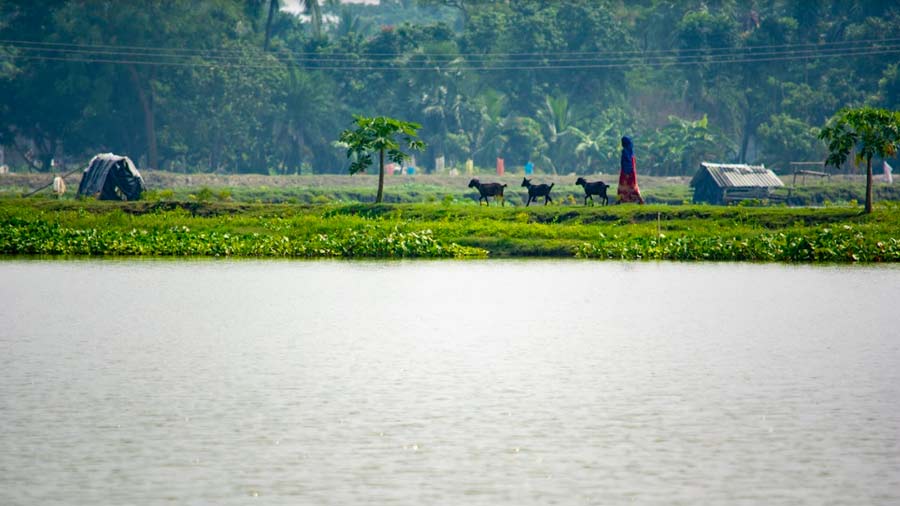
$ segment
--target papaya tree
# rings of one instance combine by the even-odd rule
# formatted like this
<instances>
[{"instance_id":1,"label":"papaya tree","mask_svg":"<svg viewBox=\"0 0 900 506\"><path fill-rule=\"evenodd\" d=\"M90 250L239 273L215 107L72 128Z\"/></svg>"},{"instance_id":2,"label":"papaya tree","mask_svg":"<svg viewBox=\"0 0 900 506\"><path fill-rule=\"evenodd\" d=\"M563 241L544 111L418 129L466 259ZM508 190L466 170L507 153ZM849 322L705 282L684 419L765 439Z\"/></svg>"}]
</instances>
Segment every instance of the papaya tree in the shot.
<instances>
[{"instance_id":1,"label":"papaya tree","mask_svg":"<svg viewBox=\"0 0 900 506\"><path fill-rule=\"evenodd\" d=\"M340 135L339 142L347 147L347 157L352 160L349 170L351 175L365 170L372 164L372 152L379 152L379 173L378 188L375 203L381 203L383 199L384 169L385 153L392 162L401 163L411 156L402 149L421 151L425 150L425 143L417 138L421 125L416 123L403 121L387 117L367 117L354 115L355 128L344 130Z\"/></svg>"},{"instance_id":2,"label":"papaya tree","mask_svg":"<svg viewBox=\"0 0 900 506\"><path fill-rule=\"evenodd\" d=\"M861 108L843 108L826 125L818 136L828 144L828 155L824 166L840 167L847 159L851 150L855 149L857 163L866 160L866 190L865 213L871 213L873 202L873 185L872 158L876 156L883 158L893 156L900 146L900 112L868 107Z\"/></svg>"}]
</instances>

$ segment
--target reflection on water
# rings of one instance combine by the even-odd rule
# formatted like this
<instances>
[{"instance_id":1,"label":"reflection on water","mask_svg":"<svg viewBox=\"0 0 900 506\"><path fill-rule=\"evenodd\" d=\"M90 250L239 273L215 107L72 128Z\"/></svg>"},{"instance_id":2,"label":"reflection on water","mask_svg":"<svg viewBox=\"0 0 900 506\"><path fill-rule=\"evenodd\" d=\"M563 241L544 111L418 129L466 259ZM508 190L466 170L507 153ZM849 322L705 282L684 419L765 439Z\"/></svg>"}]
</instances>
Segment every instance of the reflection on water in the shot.
<instances>
[{"instance_id":1,"label":"reflection on water","mask_svg":"<svg viewBox=\"0 0 900 506\"><path fill-rule=\"evenodd\" d=\"M0 504L251 504L399 504L887 504L900 502L900 347L897 312L900 269L796 267L779 265L610 263L541 261L351 263L329 262L0 261Z\"/></svg>"}]
</instances>

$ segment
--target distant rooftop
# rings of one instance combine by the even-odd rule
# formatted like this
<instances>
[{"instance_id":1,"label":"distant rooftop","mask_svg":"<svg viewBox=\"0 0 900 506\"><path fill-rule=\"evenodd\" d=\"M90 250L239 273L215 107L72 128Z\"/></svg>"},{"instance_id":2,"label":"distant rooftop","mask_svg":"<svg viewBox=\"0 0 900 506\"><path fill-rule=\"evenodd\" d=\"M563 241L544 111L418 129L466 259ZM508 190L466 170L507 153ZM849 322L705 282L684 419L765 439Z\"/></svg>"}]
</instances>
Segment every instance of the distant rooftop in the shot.
<instances>
[{"instance_id":1,"label":"distant rooftop","mask_svg":"<svg viewBox=\"0 0 900 506\"><path fill-rule=\"evenodd\" d=\"M785 184L770 170L763 165L731 164L725 164L702 162L702 165L720 188L776 187L781 187ZM704 170L702 170L691 180L691 186L695 186Z\"/></svg>"}]
</instances>

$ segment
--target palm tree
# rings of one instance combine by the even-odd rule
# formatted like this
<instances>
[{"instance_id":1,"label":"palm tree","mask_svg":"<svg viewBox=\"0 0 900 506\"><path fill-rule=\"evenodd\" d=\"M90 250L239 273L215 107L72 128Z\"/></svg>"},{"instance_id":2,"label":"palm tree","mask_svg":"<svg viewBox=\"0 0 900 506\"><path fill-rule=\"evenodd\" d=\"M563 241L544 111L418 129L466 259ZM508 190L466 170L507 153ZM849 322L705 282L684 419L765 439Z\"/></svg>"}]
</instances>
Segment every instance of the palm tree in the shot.
<instances>
[{"instance_id":1,"label":"palm tree","mask_svg":"<svg viewBox=\"0 0 900 506\"><path fill-rule=\"evenodd\" d=\"M314 162L313 154L317 147L329 145L326 135L330 132L338 130L335 111L341 108L334 96L329 92L330 88L327 84L323 85L321 76L292 67L288 69L287 80L283 89L286 114L274 126L274 136L279 144L286 147L282 162L282 166L285 173L292 168L297 171L305 161Z\"/></svg>"},{"instance_id":2,"label":"palm tree","mask_svg":"<svg viewBox=\"0 0 900 506\"><path fill-rule=\"evenodd\" d=\"M265 28L264 51L268 51L271 36L271 32L272 22L274 18L275 11L279 8L280 4L279 0L269 0L269 6L267 19Z\"/></svg>"},{"instance_id":3,"label":"palm tree","mask_svg":"<svg viewBox=\"0 0 900 506\"><path fill-rule=\"evenodd\" d=\"M616 152L617 144L611 141L615 136L615 130L616 125L612 123L606 123L596 130L590 131L585 131L573 126L568 127L568 132L575 136L577 140L575 148L575 153L578 158L584 161L585 165L589 170L594 169L596 164L601 163L609 163L614 159Z\"/></svg>"},{"instance_id":4,"label":"palm tree","mask_svg":"<svg viewBox=\"0 0 900 506\"><path fill-rule=\"evenodd\" d=\"M313 26L314 32L317 38L321 37L322 33L322 7L318 0L299 0L302 10L309 15ZM276 12L281 6L281 0L269 0L269 5L265 33L264 50L268 50L271 34L272 23ZM325 6L334 6L339 4L339 0L325 0Z\"/></svg>"},{"instance_id":5,"label":"palm tree","mask_svg":"<svg viewBox=\"0 0 900 506\"><path fill-rule=\"evenodd\" d=\"M428 126L437 140L436 151L438 155L444 155L444 140L447 136L450 130L450 122L458 119L456 112L459 106L460 96L450 91L447 86L439 85L430 93L423 94L419 101L422 108L422 112L428 121Z\"/></svg>"},{"instance_id":6,"label":"palm tree","mask_svg":"<svg viewBox=\"0 0 900 506\"><path fill-rule=\"evenodd\" d=\"M340 38L348 36L352 34L360 34L364 32L367 26L359 16L353 14L349 9L345 8L340 12L336 30L336 36Z\"/></svg>"},{"instance_id":7,"label":"palm tree","mask_svg":"<svg viewBox=\"0 0 900 506\"><path fill-rule=\"evenodd\" d=\"M557 165L564 157L564 142L571 133L569 127L574 124L572 111L569 107L568 97L562 93L555 96L545 96L544 107L538 111L537 116L542 121L541 125L548 145L549 156L543 156L544 161L550 165L554 173L558 173Z\"/></svg>"},{"instance_id":8,"label":"palm tree","mask_svg":"<svg viewBox=\"0 0 900 506\"><path fill-rule=\"evenodd\" d=\"M480 134L473 148L473 155L483 152L490 152L492 156L499 156L507 140L504 130L509 119L504 112L507 102L506 96L501 93L492 90L488 90L478 96L480 120Z\"/></svg>"},{"instance_id":9,"label":"palm tree","mask_svg":"<svg viewBox=\"0 0 900 506\"><path fill-rule=\"evenodd\" d=\"M671 115L668 124L657 130L653 142L649 144L648 151L657 168L655 172L658 175L683 175L689 173L704 158L712 156L719 156L732 147L730 141L715 134L709 127L708 117L704 115L700 120L688 120Z\"/></svg>"}]
</instances>

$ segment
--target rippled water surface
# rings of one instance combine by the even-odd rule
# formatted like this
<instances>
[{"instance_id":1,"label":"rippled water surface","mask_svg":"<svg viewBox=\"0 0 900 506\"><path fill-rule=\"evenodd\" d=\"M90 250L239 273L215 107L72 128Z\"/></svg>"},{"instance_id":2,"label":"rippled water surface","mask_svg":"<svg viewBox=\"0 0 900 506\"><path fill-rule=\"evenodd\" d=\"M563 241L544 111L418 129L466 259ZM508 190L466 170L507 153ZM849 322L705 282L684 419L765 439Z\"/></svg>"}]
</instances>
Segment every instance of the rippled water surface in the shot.
<instances>
[{"instance_id":1,"label":"rippled water surface","mask_svg":"<svg viewBox=\"0 0 900 506\"><path fill-rule=\"evenodd\" d=\"M679 264L531 261L360 263L334 262L4 261L0 271L0 505L249 504L395 505L696 504L899 504L900 493L900 269L730 264Z\"/></svg>"}]
</instances>

